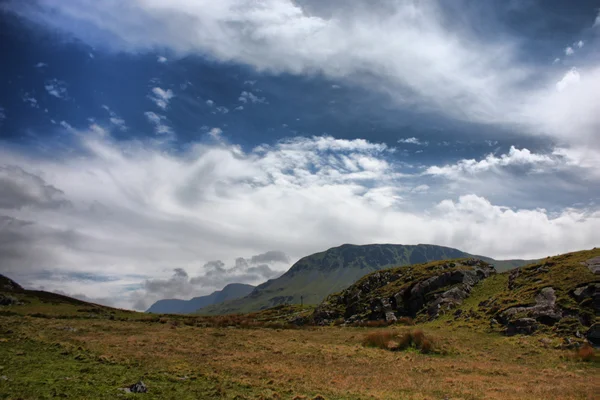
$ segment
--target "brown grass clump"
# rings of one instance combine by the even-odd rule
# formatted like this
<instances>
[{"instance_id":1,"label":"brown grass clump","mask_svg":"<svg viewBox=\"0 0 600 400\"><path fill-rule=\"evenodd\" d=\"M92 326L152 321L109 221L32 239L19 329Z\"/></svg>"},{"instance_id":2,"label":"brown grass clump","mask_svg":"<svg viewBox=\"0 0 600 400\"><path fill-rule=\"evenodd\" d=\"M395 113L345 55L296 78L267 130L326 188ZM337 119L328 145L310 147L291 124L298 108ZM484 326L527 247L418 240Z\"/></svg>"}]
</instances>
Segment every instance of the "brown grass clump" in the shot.
<instances>
[{"instance_id":1,"label":"brown grass clump","mask_svg":"<svg viewBox=\"0 0 600 400\"><path fill-rule=\"evenodd\" d=\"M579 360L588 362L589 361L594 361L596 358L594 348L587 343L586 343L580 347L576 352L576 356Z\"/></svg>"},{"instance_id":2,"label":"brown grass clump","mask_svg":"<svg viewBox=\"0 0 600 400\"><path fill-rule=\"evenodd\" d=\"M423 331L419 329L414 331L413 331L411 335L412 335L412 340L416 347L420 348L422 344L425 339L425 335Z\"/></svg>"},{"instance_id":3,"label":"brown grass clump","mask_svg":"<svg viewBox=\"0 0 600 400\"><path fill-rule=\"evenodd\" d=\"M363 342L363 346L368 347L375 347L383 349L388 349L388 346L390 343L396 336L393 332L389 331L379 331L375 332L372 332L365 336Z\"/></svg>"},{"instance_id":4,"label":"brown grass clump","mask_svg":"<svg viewBox=\"0 0 600 400\"><path fill-rule=\"evenodd\" d=\"M419 350L422 354L428 354L436 351L434 343L431 339L427 338L422 330L416 330L412 332L406 332L402 334L398 334L390 331L386 331L372 332L365 336L363 340L363 346L368 347L374 347L394 351L400 351L412 348Z\"/></svg>"}]
</instances>

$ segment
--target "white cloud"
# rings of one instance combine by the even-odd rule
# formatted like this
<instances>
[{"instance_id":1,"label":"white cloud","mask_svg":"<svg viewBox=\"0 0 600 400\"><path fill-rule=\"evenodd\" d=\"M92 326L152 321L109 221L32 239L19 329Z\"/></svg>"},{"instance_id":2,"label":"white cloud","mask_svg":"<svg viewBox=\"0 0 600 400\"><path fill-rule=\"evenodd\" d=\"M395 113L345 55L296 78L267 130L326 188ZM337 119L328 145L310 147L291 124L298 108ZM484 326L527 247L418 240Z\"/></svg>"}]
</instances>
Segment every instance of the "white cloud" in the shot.
<instances>
[{"instance_id":1,"label":"white cloud","mask_svg":"<svg viewBox=\"0 0 600 400\"><path fill-rule=\"evenodd\" d=\"M217 127L213 127L208 133L213 139L217 140L221 140L222 129L221 129Z\"/></svg>"},{"instance_id":2,"label":"white cloud","mask_svg":"<svg viewBox=\"0 0 600 400\"><path fill-rule=\"evenodd\" d=\"M32 95L28 93L24 93L22 97L23 102L24 102L30 105L30 107L35 108L39 108L39 105L37 99L35 99Z\"/></svg>"},{"instance_id":3,"label":"white cloud","mask_svg":"<svg viewBox=\"0 0 600 400\"><path fill-rule=\"evenodd\" d=\"M574 54L574 49L570 46L569 46L565 48L565 55L568 56L569 56Z\"/></svg>"},{"instance_id":4,"label":"white cloud","mask_svg":"<svg viewBox=\"0 0 600 400\"><path fill-rule=\"evenodd\" d=\"M566 73L560 81L556 83L556 89L560 92L561 92L567 88L568 86L579 83L581 78L579 73L576 68L572 68Z\"/></svg>"},{"instance_id":5,"label":"white cloud","mask_svg":"<svg viewBox=\"0 0 600 400\"><path fill-rule=\"evenodd\" d=\"M464 159L452 165L446 165L441 167L433 166L427 168L424 174L431 175L445 176L452 178L459 178L465 175L471 175L497 169L499 168L513 166L530 167L531 172L542 171L539 167L549 167L556 166L564 162L557 157L558 153L548 154L535 154L526 149L521 150L511 146L509 153L503 154L499 157L493 154L489 154L483 159L479 161L472 159Z\"/></svg>"},{"instance_id":6,"label":"white cloud","mask_svg":"<svg viewBox=\"0 0 600 400\"><path fill-rule=\"evenodd\" d=\"M557 58L554 59L553 64L556 64L560 62L561 60L561 59L557 57Z\"/></svg>"},{"instance_id":7,"label":"white cloud","mask_svg":"<svg viewBox=\"0 0 600 400\"><path fill-rule=\"evenodd\" d=\"M244 110L244 107L242 106L238 106L233 110L240 111Z\"/></svg>"},{"instance_id":8,"label":"white cloud","mask_svg":"<svg viewBox=\"0 0 600 400\"><path fill-rule=\"evenodd\" d=\"M247 102L254 103L267 103L266 99L263 96L262 98L255 95L251 92L246 91L242 91L238 99L238 101L242 102L243 103L249 103Z\"/></svg>"},{"instance_id":9,"label":"white cloud","mask_svg":"<svg viewBox=\"0 0 600 400\"><path fill-rule=\"evenodd\" d=\"M165 90L159 87L154 87L152 90L152 95L148 96L157 106L164 110L166 109L170 101L174 96L174 94L171 89Z\"/></svg>"},{"instance_id":10,"label":"white cloud","mask_svg":"<svg viewBox=\"0 0 600 400\"><path fill-rule=\"evenodd\" d=\"M429 142L425 141L420 141L418 138L414 137L409 137L411 138L406 138L400 139L397 141L398 143L409 144L419 145L423 146L427 146Z\"/></svg>"},{"instance_id":11,"label":"white cloud","mask_svg":"<svg viewBox=\"0 0 600 400\"><path fill-rule=\"evenodd\" d=\"M217 106L213 112L211 113L215 114L219 113L220 114L225 114L229 113L229 109L227 107L221 106Z\"/></svg>"},{"instance_id":12,"label":"white cloud","mask_svg":"<svg viewBox=\"0 0 600 400\"><path fill-rule=\"evenodd\" d=\"M49 65L43 62L39 62L34 66L37 68L43 68L48 66Z\"/></svg>"},{"instance_id":13,"label":"white cloud","mask_svg":"<svg viewBox=\"0 0 600 400\"><path fill-rule=\"evenodd\" d=\"M593 27L599 27L600 25L600 11L599 11L597 16L596 17L594 22Z\"/></svg>"},{"instance_id":14,"label":"white cloud","mask_svg":"<svg viewBox=\"0 0 600 400\"><path fill-rule=\"evenodd\" d=\"M330 79L345 80L389 95L401 105L413 105L429 111L434 110L452 118L474 122L507 126L531 135L544 135L574 144L591 143L600 148L596 133L600 119L595 106L600 100L598 63L592 58L580 60L579 71L590 83L581 86L579 97L566 93L554 93L558 78L552 70L523 59L522 41L507 34L479 35L478 30L482 15L470 9L459 22L449 14L445 2L433 1L411 2L394 2L365 6L364 2L346 2L335 8L325 7L315 2L308 4L287 0L223 0L218 2L179 0L165 2L157 0L133 0L125 4L110 2L45 0L36 14L16 1L5 7L25 16L85 38L97 46L113 46L120 50L135 52L167 48L179 54L201 54L223 62L235 62L252 66L260 71L306 74L320 73ZM89 25L115 39L108 41L103 35L89 36Z\"/></svg>"},{"instance_id":15,"label":"white cloud","mask_svg":"<svg viewBox=\"0 0 600 400\"><path fill-rule=\"evenodd\" d=\"M245 80L244 83L244 85L254 86L257 82L257 80Z\"/></svg>"},{"instance_id":16,"label":"white cloud","mask_svg":"<svg viewBox=\"0 0 600 400\"><path fill-rule=\"evenodd\" d=\"M124 120L121 118L113 111L106 105L102 105L103 110L104 109L108 112L109 116L109 121L116 127L122 131L124 131L128 130L128 128Z\"/></svg>"},{"instance_id":17,"label":"white cloud","mask_svg":"<svg viewBox=\"0 0 600 400\"><path fill-rule=\"evenodd\" d=\"M582 48L584 45L584 41L581 40L577 42L576 45L578 48Z\"/></svg>"},{"instance_id":18,"label":"white cloud","mask_svg":"<svg viewBox=\"0 0 600 400\"><path fill-rule=\"evenodd\" d=\"M209 99L210 100L206 100L206 104L210 107L212 107L214 105L214 101Z\"/></svg>"},{"instance_id":19,"label":"white cloud","mask_svg":"<svg viewBox=\"0 0 600 400\"><path fill-rule=\"evenodd\" d=\"M166 57L162 56L160 56L157 58L157 62L160 63L166 63L168 61Z\"/></svg>"},{"instance_id":20,"label":"white cloud","mask_svg":"<svg viewBox=\"0 0 600 400\"><path fill-rule=\"evenodd\" d=\"M52 79L45 82L45 88L48 93L53 96L61 99L65 99L68 96L65 82L56 79Z\"/></svg>"},{"instance_id":21,"label":"white cloud","mask_svg":"<svg viewBox=\"0 0 600 400\"><path fill-rule=\"evenodd\" d=\"M144 114L150 123L154 125L156 133L160 135L170 136L169 137L174 135L174 131L170 126L165 123L166 117L147 110Z\"/></svg>"},{"instance_id":22,"label":"white cloud","mask_svg":"<svg viewBox=\"0 0 600 400\"><path fill-rule=\"evenodd\" d=\"M27 285L43 285L50 290L59 289L71 294L84 292L90 297L118 299L114 305L131 307L146 295L145 278L169 280L174 268L181 268L192 276L205 276L208 271L204 265L211 260L221 260L228 265L233 265L232 255L261 253L276 248L290 255L290 260L343 243L435 243L495 257L535 257L592 247L600 240L600 213L594 208L567 209L553 213L534 208L513 209L493 204L479 194L445 194L439 200L424 202L416 210L410 196L431 196L436 189L425 183L414 184L414 177L398 173L399 166L388 159L391 149L384 144L327 137L292 138L245 152L238 146L221 142L213 144L193 144L183 151L172 152L158 144L135 142L118 144L98 126L92 126L89 132L70 131L85 151L86 158L70 152L54 158L32 159L30 154L0 148L0 158L5 164L19 168L27 178L61 193L60 201L69 201L70 207L32 207L2 210L9 223L0 226L0 234L12 243L10 248L0 247L0 269ZM553 165L548 159L567 155L539 155L515 149L505 156L486 159L494 165ZM81 273L112 277L110 282L82 282L70 277ZM148 111L145 116L154 124L161 124L165 118ZM61 280L47 279L46 269L67 278ZM581 164L582 155L572 153L567 159ZM30 191L31 204L41 204L35 191ZM0 190L0 198L5 199L7 190ZM220 288L207 286L205 292ZM486 169L476 165L467 168Z\"/></svg>"}]
</instances>

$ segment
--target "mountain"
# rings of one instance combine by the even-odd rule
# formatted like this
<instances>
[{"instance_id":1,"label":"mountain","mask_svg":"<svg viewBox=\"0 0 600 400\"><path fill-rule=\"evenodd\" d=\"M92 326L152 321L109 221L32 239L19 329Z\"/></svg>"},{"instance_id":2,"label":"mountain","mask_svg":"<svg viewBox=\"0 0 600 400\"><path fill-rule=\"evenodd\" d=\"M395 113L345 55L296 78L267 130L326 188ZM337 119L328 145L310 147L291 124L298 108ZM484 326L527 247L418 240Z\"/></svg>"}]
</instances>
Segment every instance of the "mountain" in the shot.
<instances>
[{"instance_id":1,"label":"mountain","mask_svg":"<svg viewBox=\"0 0 600 400\"><path fill-rule=\"evenodd\" d=\"M235 300L206 307L197 312L212 315L256 311L285 303L298 304L318 304L328 295L346 288L368 273L395 266L402 266L438 260L473 257L469 254L453 248L426 244L410 245L380 244L362 245L343 244L344 245L305 257L296 262L286 273L276 279L270 280L256 287L248 296ZM531 262L526 260L514 260L498 261L485 257L478 257L484 261L497 265L501 271Z\"/></svg>"},{"instance_id":2,"label":"mountain","mask_svg":"<svg viewBox=\"0 0 600 400\"><path fill-rule=\"evenodd\" d=\"M183 314L192 313L201 308L214 304L221 303L248 295L255 287L251 285L234 283L226 286L221 291L216 291L206 296L195 297L189 300L171 299L160 300L153 304L147 311L149 313L172 314Z\"/></svg>"},{"instance_id":3,"label":"mountain","mask_svg":"<svg viewBox=\"0 0 600 400\"><path fill-rule=\"evenodd\" d=\"M582 337L583 333L592 344L600 345L600 248L547 258L525 266L498 274L490 264L478 259L464 259L440 261L378 271L367 275L343 291L329 296L316 308L311 321L317 325L340 324L358 324L374 321L394 322L403 317L415 318L417 322L431 321L440 318L445 318L447 323L469 324L474 329L484 329L500 331L508 335L532 333L542 331L556 335Z\"/></svg>"}]
</instances>

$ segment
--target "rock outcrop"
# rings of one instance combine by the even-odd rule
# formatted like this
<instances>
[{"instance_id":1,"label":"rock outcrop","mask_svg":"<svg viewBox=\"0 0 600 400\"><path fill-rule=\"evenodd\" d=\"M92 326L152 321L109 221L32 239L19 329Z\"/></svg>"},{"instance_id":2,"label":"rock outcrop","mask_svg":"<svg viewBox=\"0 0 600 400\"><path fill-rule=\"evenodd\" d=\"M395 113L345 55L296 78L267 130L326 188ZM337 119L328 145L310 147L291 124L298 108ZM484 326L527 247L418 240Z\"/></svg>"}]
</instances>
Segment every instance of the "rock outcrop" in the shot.
<instances>
[{"instance_id":1,"label":"rock outcrop","mask_svg":"<svg viewBox=\"0 0 600 400\"><path fill-rule=\"evenodd\" d=\"M503 329L507 335L524 334L531 334L540 330L549 331L564 337L587 338L590 343L598 339L598 328L592 328L597 325L600 314L600 282L598 282L596 265L600 266L600 257L595 256L599 252L595 250L567 254L545 259L544 261L516 269L509 273L505 289L499 290L488 299L479 304L479 310L497 323L496 329Z\"/></svg>"},{"instance_id":2,"label":"rock outcrop","mask_svg":"<svg viewBox=\"0 0 600 400\"><path fill-rule=\"evenodd\" d=\"M494 267L478 259L464 259L460 260L437 262L379 271L365 276L356 283L340 293L328 297L315 311L313 318L315 323L323 325L342 319L348 324L362 321L383 320L391 323L404 316L413 318L418 316L431 320L462 303L469 295L475 284L495 273Z\"/></svg>"}]
</instances>

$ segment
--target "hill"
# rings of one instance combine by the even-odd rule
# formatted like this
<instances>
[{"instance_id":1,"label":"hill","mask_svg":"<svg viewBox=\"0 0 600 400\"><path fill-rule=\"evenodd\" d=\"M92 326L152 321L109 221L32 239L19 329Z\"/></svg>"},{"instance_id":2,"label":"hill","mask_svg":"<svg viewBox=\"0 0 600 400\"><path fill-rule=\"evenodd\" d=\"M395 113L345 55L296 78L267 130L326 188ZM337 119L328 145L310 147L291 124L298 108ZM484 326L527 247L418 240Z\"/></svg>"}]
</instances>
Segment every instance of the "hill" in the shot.
<instances>
[{"instance_id":1,"label":"hill","mask_svg":"<svg viewBox=\"0 0 600 400\"><path fill-rule=\"evenodd\" d=\"M0 295L13 298L15 302L0 307L0 397L10 399L35 399L64 398L106 399L137 397L131 390L143 390L143 399L372 399L494 399L498 400L587 399L596 398L600 387L597 377L599 359L583 339L558 330L538 329L532 335L504 336L486 322L495 305L533 304L540 287L550 283L557 293L557 303L583 310L595 301L589 294L595 282L586 270L597 264L584 254L579 257L540 263L520 269L519 274L495 274L488 264L479 260L446 261L399 269L413 273L399 278L397 283L434 278L433 274L442 271L452 277L477 278L468 297L450 311L443 307L434 320L412 308L417 320L415 327L400 319L386 328L366 326L303 326L301 330L295 323L309 323L315 311L309 307L281 306L251 314L227 316L157 315L114 309L47 292L23 290L14 285L0 287ZM433 348L432 352L410 348L370 347L367 338L419 338ZM571 299L559 300L573 288L573 296L582 300L575 306ZM575 265L582 266L571 279L565 273ZM447 285L432 293L444 293L450 290Z\"/></svg>"},{"instance_id":2,"label":"hill","mask_svg":"<svg viewBox=\"0 0 600 400\"><path fill-rule=\"evenodd\" d=\"M391 323L402 317L408 317L424 322L441 318L450 324L468 322L472 328L483 328L511 335L547 331L563 337L571 335L578 337L585 335L590 342L600 345L600 275L596 268L600 263L600 248L547 258L532 264L498 274L491 265L481 260L465 259L433 262L383 270L367 275L343 291L329 296L315 311L312 318L314 323L321 325L333 323L349 324L379 320Z\"/></svg>"},{"instance_id":3,"label":"hill","mask_svg":"<svg viewBox=\"0 0 600 400\"><path fill-rule=\"evenodd\" d=\"M469 254L453 248L426 244L412 245L378 244L366 245L356 245L347 244L302 258L297 262L284 274L276 279L270 280L258 286L248 295L243 298L211 306L198 310L202 314L213 315L255 311L283 304L318 304L328 295L346 288L368 273L395 266L402 266L438 260L473 257ZM486 257L480 257L484 260L497 265L499 269L504 270L526 264L532 261L520 260L497 261Z\"/></svg>"},{"instance_id":4,"label":"hill","mask_svg":"<svg viewBox=\"0 0 600 400\"><path fill-rule=\"evenodd\" d=\"M160 300L154 303L146 312L150 313L169 314L185 314L192 313L201 308L211 305L243 297L251 293L255 287L251 285L234 283L226 286L221 291L216 291L208 295L193 298L189 300L171 299Z\"/></svg>"}]
</instances>

